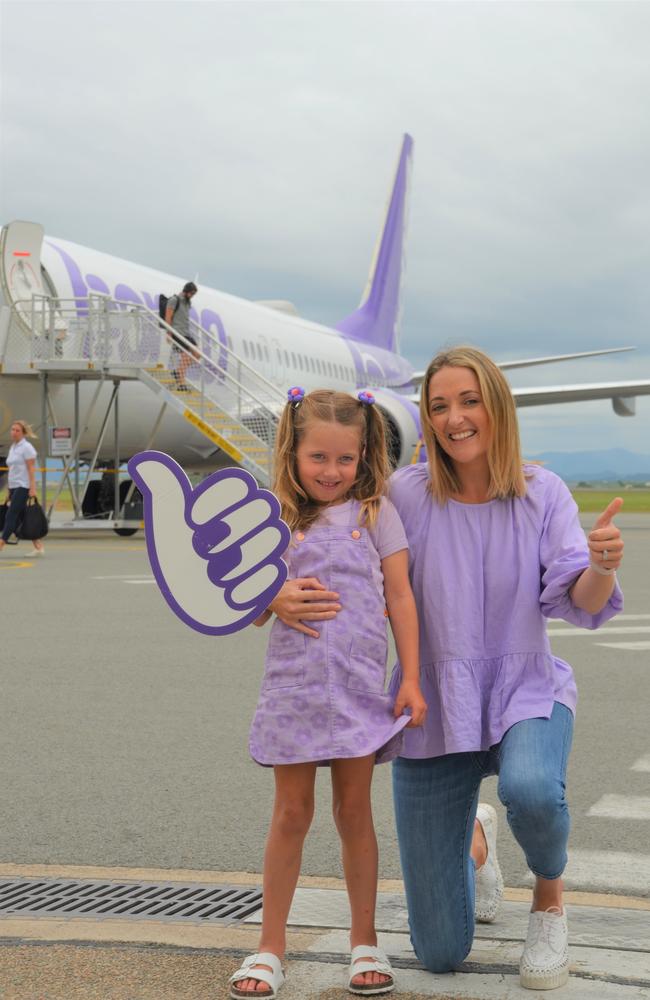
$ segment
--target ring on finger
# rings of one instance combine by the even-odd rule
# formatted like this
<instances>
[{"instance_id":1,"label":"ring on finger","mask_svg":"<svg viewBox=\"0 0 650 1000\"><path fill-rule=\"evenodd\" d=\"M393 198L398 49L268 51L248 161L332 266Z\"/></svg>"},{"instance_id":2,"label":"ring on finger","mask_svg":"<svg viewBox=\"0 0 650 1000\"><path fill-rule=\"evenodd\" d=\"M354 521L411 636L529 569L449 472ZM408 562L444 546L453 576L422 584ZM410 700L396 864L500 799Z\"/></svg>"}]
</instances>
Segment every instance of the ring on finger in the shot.
<instances>
[{"instance_id":1,"label":"ring on finger","mask_svg":"<svg viewBox=\"0 0 650 1000\"><path fill-rule=\"evenodd\" d=\"M602 555L602 561L604 562L608 561L609 557L609 553L607 549L604 549Z\"/></svg>"}]
</instances>

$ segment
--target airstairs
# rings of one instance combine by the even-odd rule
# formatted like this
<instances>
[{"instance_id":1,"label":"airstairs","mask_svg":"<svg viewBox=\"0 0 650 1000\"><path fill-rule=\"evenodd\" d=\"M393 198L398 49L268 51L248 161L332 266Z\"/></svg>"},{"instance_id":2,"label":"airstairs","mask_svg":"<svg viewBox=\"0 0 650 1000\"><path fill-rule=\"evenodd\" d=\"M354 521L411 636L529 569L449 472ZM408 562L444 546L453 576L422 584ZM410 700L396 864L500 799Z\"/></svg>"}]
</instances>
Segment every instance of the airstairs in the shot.
<instances>
[{"instance_id":1,"label":"airstairs","mask_svg":"<svg viewBox=\"0 0 650 1000\"><path fill-rule=\"evenodd\" d=\"M38 438L47 442L50 428L58 424L51 393L53 383L68 383L75 398L71 448L64 458L60 488L50 506L50 513L66 482L70 488L75 514L68 527L84 522L84 504L92 474L106 464L105 456L110 453L115 477L111 527L129 535L140 518L127 517L133 486L126 495L119 482L119 465L125 456L120 443L119 393L123 381L140 381L161 402L143 446L156 448L156 436L165 412L174 412L205 440L202 452L216 465L236 464L250 471L262 485L269 486L277 419L285 400L282 392L233 351L221 326L208 330L191 321L190 334L196 344L181 337L146 306L97 294L72 300L62 300L39 294L2 308L0 316L0 374L39 381L41 390L41 422ZM79 389L84 382L96 382L95 392L82 394L87 401L82 413ZM88 428L97 428L95 442L88 448ZM112 385L108 406L101 388ZM110 424L113 420L112 444L105 443ZM46 477L42 476L42 495L46 497ZM186 369L182 385L178 374Z\"/></svg>"}]
</instances>

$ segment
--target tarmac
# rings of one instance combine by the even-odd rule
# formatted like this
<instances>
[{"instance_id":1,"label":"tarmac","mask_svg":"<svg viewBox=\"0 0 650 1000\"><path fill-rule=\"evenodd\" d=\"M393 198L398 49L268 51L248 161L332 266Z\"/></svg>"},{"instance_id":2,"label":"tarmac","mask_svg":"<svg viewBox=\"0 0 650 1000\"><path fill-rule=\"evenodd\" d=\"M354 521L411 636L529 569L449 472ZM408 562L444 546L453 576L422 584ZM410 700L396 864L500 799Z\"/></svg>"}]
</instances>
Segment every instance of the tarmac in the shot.
<instances>
[{"instance_id":1,"label":"tarmac","mask_svg":"<svg viewBox=\"0 0 650 1000\"><path fill-rule=\"evenodd\" d=\"M243 956L256 950L260 910L231 925L212 925L195 919L172 920L8 915L0 919L0 997L4 1000L215 1000L228 996L227 980ZM379 942L389 955L396 973L395 996L410 1000L514 1000L535 994L518 986L518 964L526 931L530 893L523 889L507 889L498 919L491 925L478 925L473 949L462 967L454 973L436 976L424 970L411 950L402 885L397 879L381 881L377 911ZM571 974L568 984L553 995L571 1000L647 1000L650 996L650 899L604 894L570 892L565 895L570 928ZM342 1000L349 995L345 988L348 948L349 911L343 883L334 878L302 877L290 916L285 971L288 979L280 994L282 1000ZM0 864L0 879L109 879L121 882L175 882L220 885L260 885L260 875L237 872L206 872Z\"/></svg>"},{"instance_id":2,"label":"tarmac","mask_svg":"<svg viewBox=\"0 0 650 1000\"><path fill-rule=\"evenodd\" d=\"M219 1000L228 996L227 980L245 955L257 949L260 910L230 924L183 918L20 915L0 912L0 1000ZM550 995L566 1000L650 1000L650 898L644 895L647 878L646 836L636 819L633 855L628 853L621 823L613 824L609 852L595 851L589 874L595 888L605 858L610 858L612 892L567 892L565 897L569 919L571 976L566 986ZM503 906L493 925L478 925L473 949L462 967L450 975L433 975L422 968L410 946L402 883L397 878L380 880L377 913L378 941L390 957L397 976L394 996L409 1000L512 1000L536 995L519 987L518 965L527 927L530 891L522 886L506 889ZM349 914L344 885L337 877L302 876L290 916L285 971L288 977L279 1000L345 1000ZM23 854L22 863L0 863L0 881L75 879L90 883L98 879L127 884L181 883L196 886L261 886L258 872L159 868L118 867L112 860L109 867L30 863ZM73 844L83 814L50 775L51 787L30 788L27 772L22 785L23 840L37 858L47 853L42 841L53 827L47 811L56 807L68 820L67 836ZM177 799L165 836L174 843L188 831L187 804ZM8 832L16 826L9 764L6 757L3 808ZM646 610L647 577L641 565L633 582L641 610ZM216 833L224 848L224 864L238 865L222 824ZM100 839L110 833L110 817L91 812ZM49 609L48 634L57 649L55 621L60 612L58 603ZM635 623L627 628L636 642L647 629ZM605 786L594 772L590 794L600 794ZM90 759L96 782L101 776L101 756ZM32 599L43 601L33 579L26 577ZM621 859L636 858L634 871L625 875ZM80 801L90 801L92 786L77 788ZM47 697L50 705L62 680L58 673ZM625 665L615 677L622 686L632 667ZM598 650L589 649L592 674L598 665ZM134 588L107 577L108 583L132 593ZM65 579L57 577L62 589L61 602L68 600ZM6 560L8 571L30 564ZM622 648L626 638L617 634L610 640ZM319 870L332 870L324 855L320 860ZM120 819L131 822L122 799ZM88 642L79 623L78 643ZM4 857L20 857L5 845ZM101 550L112 550L108 538L101 543ZM43 569L47 570L53 552L49 552ZM118 807L117 800L110 800L109 811ZM147 812L147 802L140 800L140 810ZM135 616L143 608L133 602ZM646 619L642 613L628 617Z\"/></svg>"}]
</instances>

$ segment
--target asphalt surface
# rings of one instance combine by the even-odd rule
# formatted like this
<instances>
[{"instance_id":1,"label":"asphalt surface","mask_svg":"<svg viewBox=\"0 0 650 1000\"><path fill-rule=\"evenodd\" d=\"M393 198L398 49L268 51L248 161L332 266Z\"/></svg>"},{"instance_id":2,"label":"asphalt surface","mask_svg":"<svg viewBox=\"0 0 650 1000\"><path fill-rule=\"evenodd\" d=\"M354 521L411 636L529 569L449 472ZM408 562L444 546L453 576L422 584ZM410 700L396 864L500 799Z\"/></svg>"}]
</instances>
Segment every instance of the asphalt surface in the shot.
<instances>
[{"instance_id":1,"label":"asphalt surface","mask_svg":"<svg viewBox=\"0 0 650 1000\"><path fill-rule=\"evenodd\" d=\"M172 615L153 584L142 537L120 539L113 535L60 536L54 532L46 541L46 558L32 561L28 542L0 554L0 605L3 613L0 652L0 759L2 763L3 834L0 843L0 863L123 866L260 872L264 834L273 794L271 773L249 761L246 740L261 675L266 634L254 628L234 637L211 639L192 632ZM626 632L569 634L568 627L552 623L554 651L574 665L581 694L569 778L569 794L573 819L572 848L585 859L574 887L650 895L650 881L640 876L632 887L623 857L648 863L650 788L650 651L646 648L650 640L650 517L623 514L618 520L626 537L626 561L620 577L626 596L625 616L616 625ZM337 844L329 811L328 771L318 775L318 812L305 850L303 870L306 874L341 875ZM382 877L400 877L392 817L389 767L379 767L374 782L375 817L380 844ZM507 885L528 885L522 856L503 822L499 847ZM595 853L612 857L614 873L603 884ZM495 802L495 780L484 784L484 797Z\"/></svg>"}]
</instances>

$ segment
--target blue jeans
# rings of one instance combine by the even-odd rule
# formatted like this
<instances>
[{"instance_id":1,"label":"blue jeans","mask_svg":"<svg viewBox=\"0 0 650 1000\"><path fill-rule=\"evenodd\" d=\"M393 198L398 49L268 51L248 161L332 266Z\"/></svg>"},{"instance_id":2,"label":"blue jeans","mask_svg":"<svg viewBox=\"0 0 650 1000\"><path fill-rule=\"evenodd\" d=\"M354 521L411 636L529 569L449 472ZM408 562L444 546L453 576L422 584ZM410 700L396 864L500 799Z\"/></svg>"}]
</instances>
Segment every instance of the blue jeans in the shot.
<instances>
[{"instance_id":1,"label":"blue jeans","mask_svg":"<svg viewBox=\"0 0 650 1000\"><path fill-rule=\"evenodd\" d=\"M29 489L21 487L16 487L10 490L10 503L6 514L4 527L2 533L2 541L7 542L11 535L16 529L26 506L29 495Z\"/></svg>"},{"instance_id":2,"label":"blue jeans","mask_svg":"<svg viewBox=\"0 0 650 1000\"><path fill-rule=\"evenodd\" d=\"M460 965L471 949L474 933L474 863L470 853L481 779L498 774L498 796L507 809L508 823L525 856L532 873L548 880L560 877L566 864L570 821L565 796L566 767L573 735L573 715L567 707L556 702L550 719L535 718L517 723L507 731L501 742L488 751L460 753L425 759L398 758L393 765L394 803L402 869L404 877L412 946L419 960L432 972L447 972Z\"/></svg>"}]
</instances>

